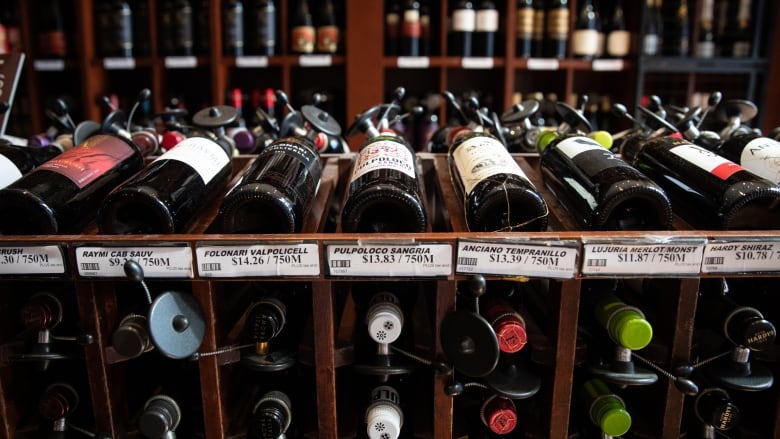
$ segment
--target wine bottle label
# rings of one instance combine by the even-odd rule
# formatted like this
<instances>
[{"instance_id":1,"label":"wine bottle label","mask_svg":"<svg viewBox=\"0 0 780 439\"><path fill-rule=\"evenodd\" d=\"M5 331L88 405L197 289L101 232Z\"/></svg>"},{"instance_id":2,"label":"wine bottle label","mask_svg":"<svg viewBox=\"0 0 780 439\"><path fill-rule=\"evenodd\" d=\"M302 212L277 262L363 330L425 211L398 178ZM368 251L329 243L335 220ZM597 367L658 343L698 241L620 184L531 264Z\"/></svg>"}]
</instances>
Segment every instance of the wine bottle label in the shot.
<instances>
[{"instance_id":1,"label":"wine bottle label","mask_svg":"<svg viewBox=\"0 0 780 439\"><path fill-rule=\"evenodd\" d=\"M599 33L594 29L580 29L574 31L572 37L572 52L574 55L587 56L592 56L597 54L599 45Z\"/></svg>"},{"instance_id":2,"label":"wine bottle label","mask_svg":"<svg viewBox=\"0 0 780 439\"><path fill-rule=\"evenodd\" d=\"M737 172L745 170L743 167L720 156L704 148L691 144L684 144L671 148L669 151L688 162L702 169L723 180L727 180L732 175Z\"/></svg>"},{"instance_id":3,"label":"wine bottle label","mask_svg":"<svg viewBox=\"0 0 780 439\"><path fill-rule=\"evenodd\" d=\"M473 32L476 27L476 12L471 9L459 9L452 12L452 30L458 32Z\"/></svg>"},{"instance_id":4,"label":"wine bottle label","mask_svg":"<svg viewBox=\"0 0 780 439\"><path fill-rule=\"evenodd\" d=\"M395 13L388 13L385 17L386 34L388 39L394 39L398 37L399 31L399 26L400 18L399 14Z\"/></svg>"},{"instance_id":5,"label":"wine bottle label","mask_svg":"<svg viewBox=\"0 0 780 439\"><path fill-rule=\"evenodd\" d=\"M606 45L608 55L616 57L624 57L628 55L630 46L631 35L629 31L621 30L609 32Z\"/></svg>"},{"instance_id":6,"label":"wine bottle label","mask_svg":"<svg viewBox=\"0 0 780 439\"><path fill-rule=\"evenodd\" d=\"M39 166L32 172L43 171L51 171L60 174L69 179L80 188L83 188L115 167L124 160L132 156L137 151L121 139L105 136L105 140L101 141L87 142L78 147L66 151Z\"/></svg>"},{"instance_id":7,"label":"wine bottle label","mask_svg":"<svg viewBox=\"0 0 780 439\"><path fill-rule=\"evenodd\" d=\"M696 48L696 56L702 58L711 58L715 56L715 43L712 41L702 41L697 43Z\"/></svg>"},{"instance_id":8,"label":"wine bottle label","mask_svg":"<svg viewBox=\"0 0 780 439\"><path fill-rule=\"evenodd\" d=\"M529 39L534 33L534 16L535 12L533 8L527 7L517 9L516 22L516 36L520 38Z\"/></svg>"},{"instance_id":9,"label":"wine bottle label","mask_svg":"<svg viewBox=\"0 0 780 439\"><path fill-rule=\"evenodd\" d=\"M67 53L67 43L64 31L54 30L52 31L45 31L38 34L40 55L44 57L49 56L65 56Z\"/></svg>"},{"instance_id":10,"label":"wine bottle label","mask_svg":"<svg viewBox=\"0 0 780 439\"><path fill-rule=\"evenodd\" d=\"M318 51L328 53L334 53L338 50L339 36L339 28L336 26L322 26L317 29L317 47Z\"/></svg>"},{"instance_id":11,"label":"wine bottle label","mask_svg":"<svg viewBox=\"0 0 780 439\"><path fill-rule=\"evenodd\" d=\"M657 34L645 34L643 41L643 53L646 55L656 55L658 52L660 42L659 38Z\"/></svg>"},{"instance_id":12,"label":"wine bottle label","mask_svg":"<svg viewBox=\"0 0 780 439\"><path fill-rule=\"evenodd\" d=\"M155 162L162 160L175 160L183 163L191 167L202 179L204 184L208 184L230 161L230 159L221 147L215 142L205 138L193 137L180 142L175 148L173 148L153 161Z\"/></svg>"},{"instance_id":13,"label":"wine bottle label","mask_svg":"<svg viewBox=\"0 0 780 439\"><path fill-rule=\"evenodd\" d=\"M413 10L404 11L404 16L402 28L401 32L403 37L408 38L419 38L422 33L422 26L419 11Z\"/></svg>"},{"instance_id":14,"label":"wine bottle label","mask_svg":"<svg viewBox=\"0 0 780 439\"><path fill-rule=\"evenodd\" d=\"M736 41L732 46L732 56L736 58L737 57L741 58L749 56L750 48L750 42L746 41Z\"/></svg>"},{"instance_id":15,"label":"wine bottle label","mask_svg":"<svg viewBox=\"0 0 780 439\"><path fill-rule=\"evenodd\" d=\"M299 53L311 53L314 51L315 39L315 28L311 26L297 26L292 28L292 51Z\"/></svg>"},{"instance_id":16,"label":"wine bottle label","mask_svg":"<svg viewBox=\"0 0 780 439\"><path fill-rule=\"evenodd\" d=\"M743 149L740 158L740 162L743 167L760 176L770 180L776 183L780 183L780 142L774 140L766 137L759 137L748 142Z\"/></svg>"},{"instance_id":17,"label":"wine bottle label","mask_svg":"<svg viewBox=\"0 0 780 439\"><path fill-rule=\"evenodd\" d=\"M367 173L377 170L384 169L392 169L403 173L412 178L416 178L415 165L414 158L410 150L404 144L389 140L380 140L364 147L359 153L354 166L350 182L354 181Z\"/></svg>"},{"instance_id":18,"label":"wine bottle label","mask_svg":"<svg viewBox=\"0 0 780 439\"><path fill-rule=\"evenodd\" d=\"M543 9L534 9L533 26L533 39L540 41L544 39L545 23L545 13Z\"/></svg>"},{"instance_id":19,"label":"wine bottle label","mask_svg":"<svg viewBox=\"0 0 780 439\"><path fill-rule=\"evenodd\" d=\"M193 48L192 23L192 7L186 6L177 9L173 15L173 19L174 41L175 47L180 50L187 50Z\"/></svg>"},{"instance_id":20,"label":"wine bottle label","mask_svg":"<svg viewBox=\"0 0 780 439\"><path fill-rule=\"evenodd\" d=\"M606 169L618 167L632 168L626 163L592 139L583 136L563 139L554 147L574 162L576 166L588 175L592 177Z\"/></svg>"},{"instance_id":21,"label":"wine bottle label","mask_svg":"<svg viewBox=\"0 0 780 439\"><path fill-rule=\"evenodd\" d=\"M230 8L224 15L223 13L224 21L225 43L227 47L235 49L245 46L244 45L243 12L239 9L235 8Z\"/></svg>"},{"instance_id":22,"label":"wine bottle label","mask_svg":"<svg viewBox=\"0 0 780 439\"><path fill-rule=\"evenodd\" d=\"M552 39L559 40L565 40L567 37L569 26L569 12L568 8L557 8L550 11L547 15L547 36Z\"/></svg>"},{"instance_id":23,"label":"wine bottle label","mask_svg":"<svg viewBox=\"0 0 780 439\"><path fill-rule=\"evenodd\" d=\"M453 156L459 174L464 187L464 192L467 197L476 185L485 179L497 174L511 174L521 177L533 186L528 178L511 155L499 141L490 137L474 137L465 141L454 151Z\"/></svg>"},{"instance_id":24,"label":"wine bottle label","mask_svg":"<svg viewBox=\"0 0 780 439\"><path fill-rule=\"evenodd\" d=\"M273 48L275 45L276 32L275 17L275 11L274 6L270 5L263 9L259 10L255 17L256 21L254 25L256 29L256 39L255 43L258 48Z\"/></svg>"},{"instance_id":25,"label":"wine bottle label","mask_svg":"<svg viewBox=\"0 0 780 439\"><path fill-rule=\"evenodd\" d=\"M479 32L497 32L499 27L499 15L497 10L491 9L485 9L483 10L478 10L476 13L476 26L475 30Z\"/></svg>"},{"instance_id":26,"label":"wine bottle label","mask_svg":"<svg viewBox=\"0 0 780 439\"><path fill-rule=\"evenodd\" d=\"M21 177L22 175L20 171L13 161L12 161L3 155L0 155L0 188L3 188L9 185Z\"/></svg>"}]
</instances>

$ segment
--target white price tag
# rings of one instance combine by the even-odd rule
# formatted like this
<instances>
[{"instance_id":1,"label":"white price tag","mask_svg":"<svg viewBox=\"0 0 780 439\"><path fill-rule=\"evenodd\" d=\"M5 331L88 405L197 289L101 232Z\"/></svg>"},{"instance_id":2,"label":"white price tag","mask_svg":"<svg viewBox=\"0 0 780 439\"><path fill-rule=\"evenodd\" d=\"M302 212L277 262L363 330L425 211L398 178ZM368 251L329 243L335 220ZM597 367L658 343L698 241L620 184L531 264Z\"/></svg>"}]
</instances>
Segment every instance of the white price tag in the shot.
<instances>
[{"instance_id":1,"label":"white price tag","mask_svg":"<svg viewBox=\"0 0 780 439\"><path fill-rule=\"evenodd\" d=\"M461 59L461 67L464 69L492 69L494 66L494 59L491 57L465 57Z\"/></svg>"},{"instance_id":2,"label":"white price tag","mask_svg":"<svg viewBox=\"0 0 780 439\"><path fill-rule=\"evenodd\" d=\"M337 276L373 276L386 277L399 276L418 277L449 276L452 272L452 246L448 244L427 243L417 244L367 244L331 244L327 246L327 261L330 275Z\"/></svg>"},{"instance_id":3,"label":"white price tag","mask_svg":"<svg viewBox=\"0 0 780 439\"><path fill-rule=\"evenodd\" d=\"M35 71L61 71L65 70L65 61L61 59L36 59L33 64Z\"/></svg>"},{"instance_id":4,"label":"white price tag","mask_svg":"<svg viewBox=\"0 0 780 439\"><path fill-rule=\"evenodd\" d=\"M721 241L708 243L705 247L701 269L702 273L735 273L780 272L780 241Z\"/></svg>"},{"instance_id":5,"label":"white price tag","mask_svg":"<svg viewBox=\"0 0 780 439\"><path fill-rule=\"evenodd\" d=\"M430 57L406 57L402 56L398 57L396 62L398 68L404 68L415 69L428 68L430 65Z\"/></svg>"},{"instance_id":6,"label":"white price tag","mask_svg":"<svg viewBox=\"0 0 780 439\"><path fill-rule=\"evenodd\" d=\"M299 65L302 67L328 67L332 65L332 55L301 55L299 58Z\"/></svg>"},{"instance_id":7,"label":"white price tag","mask_svg":"<svg viewBox=\"0 0 780 439\"><path fill-rule=\"evenodd\" d=\"M129 57L111 57L103 59L103 65L106 70L123 70L134 69L136 65L135 58Z\"/></svg>"},{"instance_id":8,"label":"white price tag","mask_svg":"<svg viewBox=\"0 0 780 439\"><path fill-rule=\"evenodd\" d=\"M598 59L593 61L591 66L593 71L620 71L624 69L624 61L620 59Z\"/></svg>"},{"instance_id":9,"label":"white price tag","mask_svg":"<svg viewBox=\"0 0 780 439\"><path fill-rule=\"evenodd\" d=\"M548 245L542 242L537 243L521 244L475 241L459 241L457 257L456 272L460 274L469 274L473 273L499 275L570 279L575 277L577 273L577 260L578 248L576 242L557 242L553 245Z\"/></svg>"},{"instance_id":10,"label":"white price tag","mask_svg":"<svg viewBox=\"0 0 780 439\"><path fill-rule=\"evenodd\" d=\"M264 68L268 66L268 56L240 56L235 58L235 62L236 66L240 68Z\"/></svg>"},{"instance_id":11,"label":"white price tag","mask_svg":"<svg viewBox=\"0 0 780 439\"><path fill-rule=\"evenodd\" d=\"M193 68L197 67L197 58L194 56L167 56L164 60L164 64L166 68L172 69L176 69Z\"/></svg>"},{"instance_id":12,"label":"white price tag","mask_svg":"<svg viewBox=\"0 0 780 439\"><path fill-rule=\"evenodd\" d=\"M136 261L143 269L145 278L193 278L192 255L189 246L108 247L94 246L76 247L76 262L79 275L83 277L126 277L124 270L124 264L129 259Z\"/></svg>"},{"instance_id":13,"label":"white price tag","mask_svg":"<svg viewBox=\"0 0 780 439\"><path fill-rule=\"evenodd\" d=\"M633 275L698 275L700 270L704 247L704 239L699 242L686 241L682 242L640 243L586 242L583 246L583 260L581 272L585 275L616 275L620 274Z\"/></svg>"},{"instance_id":14,"label":"white price tag","mask_svg":"<svg viewBox=\"0 0 780 439\"><path fill-rule=\"evenodd\" d=\"M529 58L527 61L527 68L530 70L559 70L559 60L554 58Z\"/></svg>"},{"instance_id":15,"label":"white price tag","mask_svg":"<svg viewBox=\"0 0 780 439\"><path fill-rule=\"evenodd\" d=\"M295 243L291 244L226 245L222 246L205 245L196 247L196 253L198 272L200 277L224 277L228 278L237 277L268 276L319 276L320 270L318 245L314 243Z\"/></svg>"},{"instance_id":16,"label":"white price tag","mask_svg":"<svg viewBox=\"0 0 780 439\"><path fill-rule=\"evenodd\" d=\"M65 268L63 252L60 247L56 245L46 245L42 246L6 246L0 247L0 274L6 275L29 274L49 275L54 274L65 274Z\"/></svg>"}]
</instances>

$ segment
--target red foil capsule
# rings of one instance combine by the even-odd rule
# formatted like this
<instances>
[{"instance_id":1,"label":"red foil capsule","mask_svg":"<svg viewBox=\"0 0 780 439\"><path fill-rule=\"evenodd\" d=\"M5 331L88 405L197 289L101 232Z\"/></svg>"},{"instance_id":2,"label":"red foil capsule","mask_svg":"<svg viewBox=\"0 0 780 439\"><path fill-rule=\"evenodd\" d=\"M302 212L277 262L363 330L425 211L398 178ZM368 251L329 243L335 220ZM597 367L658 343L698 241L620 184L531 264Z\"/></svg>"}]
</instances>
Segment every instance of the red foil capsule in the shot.
<instances>
[{"instance_id":1,"label":"red foil capsule","mask_svg":"<svg viewBox=\"0 0 780 439\"><path fill-rule=\"evenodd\" d=\"M494 329L498 338L499 348L503 353L515 353L521 350L527 344L527 334L524 321L521 315L514 310L510 303L502 299L491 299L487 304L484 311L484 316Z\"/></svg>"},{"instance_id":2,"label":"red foil capsule","mask_svg":"<svg viewBox=\"0 0 780 439\"><path fill-rule=\"evenodd\" d=\"M511 433L516 427L518 420L517 413L513 401L510 399L494 396L486 401L482 406L480 415L483 423L495 434L503 435Z\"/></svg>"}]
</instances>

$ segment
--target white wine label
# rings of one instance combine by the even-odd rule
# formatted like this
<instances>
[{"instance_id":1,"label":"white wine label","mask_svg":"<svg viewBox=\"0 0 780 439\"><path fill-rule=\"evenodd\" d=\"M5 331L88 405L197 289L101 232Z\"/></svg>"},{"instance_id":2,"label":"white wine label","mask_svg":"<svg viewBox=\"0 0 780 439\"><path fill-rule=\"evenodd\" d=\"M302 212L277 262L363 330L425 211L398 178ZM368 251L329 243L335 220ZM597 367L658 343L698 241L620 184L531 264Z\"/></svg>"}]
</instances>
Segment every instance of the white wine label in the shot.
<instances>
[{"instance_id":1,"label":"white wine label","mask_svg":"<svg viewBox=\"0 0 780 439\"><path fill-rule=\"evenodd\" d=\"M397 58L396 64L398 68L419 69L424 68L428 68L430 65L430 58L426 56L416 56L412 57L406 56L401 56Z\"/></svg>"},{"instance_id":2,"label":"white wine label","mask_svg":"<svg viewBox=\"0 0 780 439\"><path fill-rule=\"evenodd\" d=\"M559 60L554 58L529 58L527 61L527 68L530 70L558 70L560 65Z\"/></svg>"},{"instance_id":3,"label":"white wine label","mask_svg":"<svg viewBox=\"0 0 780 439\"><path fill-rule=\"evenodd\" d=\"M328 244L326 256L330 276L410 277L431 277L450 276L452 272L452 244L440 243L396 244L383 244L358 243L354 244Z\"/></svg>"},{"instance_id":4,"label":"white wine label","mask_svg":"<svg viewBox=\"0 0 780 439\"><path fill-rule=\"evenodd\" d=\"M644 36L643 43L643 53L646 55L654 55L658 54L660 42L660 40L657 34L648 34Z\"/></svg>"},{"instance_id":5,"label":"white wine label","mask_svg":"<svg viewBox=\"0 0 780 439\"><path fill-rule=\"evenodd\" d=\"M127 70L134 69L136 65L135 58L129 57L109 57L103 59L103 65L106 70Z\"/></svg>"},{"instance_id":6,"label":"white wine label","mask_svg":"<svg viewBox=\"0 0 780 439\"><path fill-rule=\"evenodd\" d=\"M166 68L171 69L176 69L193 68L197 67L198 62L196 56L166 56L164 59L164 64Z\"/></svg>"},{"instance_id":7,"label":"white wine label","mask_svg":"<svg viewBox=\"0 0 780 439\"><path fill-rule=\"evenodd\" d=\"M573 31L572 40L572 52L574 55L587 56L594 56L598 51L598 43L599 39L597 30L593 29L581 29Z\"/></svg>"},{"instance_id":8,"label":"white wine label","mask_svg":"<svg viewBox=\"0 0 780 439\"><path fill-rule=\"evenodd\" d=\"M744 170L743 167L713 152L701 147L691 144L683 144L678 146L673 147L669 151L700 168L723 180L727 180L732 175L737 172Z\"/></svg>"},{"instance_id":9,"label":"white wine label","mask_svg":"<svg viewBox=\"0 0 780 439\"><path fill-rule=\"evenodd\" d=\"M416 178L415 165L414 157L408 147L398 142L389 140L381 140L370 144L361 149L356 159L353 169L352 176L350 182L354 181L363 175L376 170L387 169L395 170L403 173L412 178Z\"/></svg>"},{"instance_id":10,"label":"white wine label","mask_svg":"<svg viewBox=\"0 0 780 439\"><path fill-rule=\"evenodd\" d=\"M198 137L192 137L184 140L155 160L175 160L184 163L194 169L202 179L204 184L208 184L230 161L230 159L219 144L209 139Z\"/></svg>"},{"instance_id":11,"label":"white wine label","mask_svg":"<svg viewBox=\"0 0 780 439\"><path fill-rule=\"evenodd\" d=\"M607 37L606 46L607 54L611 56L620 57L626 57L629 53L631 42L631 32L624 30L616 30L609 33Z\"/></svg>"},{"instance_id":12,"label":"white wine label","mask_svg":"<svg viewBox=\"0 0 780 439\"><path fill-rule=\"evenodd\" d=\"M497 10L493 9L483 9L476 12L476 26L475 30L483 32L497 32L499 27L499 15Z\"/></svg>"},{"instance_id":13,"label":"white wine label","mask_svg":"<svg viewBox=\"0 0 780 439\"><path fill-rule=\"evenodd\" d=\"M44 275L65 274L65 265L63 252L60 246L54 245L46 245L42 246L6 246L0 247L0 275Z\"/></svg>"},{"instance_id":14,"label":"white wine label","mask_svg":"<svg viewBox=\"0 0 780 439\"><path fill-rule=\"evenodd\" d=\"M476 12L472 9L459 9L452 12L452 30L458 32L473 32L476 27Z\"/></svg>"},{"instance_id":15,"label":"white wine label","mask_svg":"<svg viewBox=\"0 0 780 439\"><path fill-rule=\"evenodd\" d=\"M760 137L749 141L742 151L740 159L742 166L754 173L775 183L780 183L780 142L774 140L766 137Z\"/></svg>"},{"instance_id":16,"label":"white wine label","mask_svg":"<svg viewBox=\"0 0 780 439\"><path fill-rule=\"evenodd\" d=\"M83 277L97 277L122 278L127 277L124 270L124 264L131 259L138 263L142 268L146 278L193 278L192 255L190 247L185 245L170 245L172 246L122 247L85 246L76 248L75 252L78 274Z\"/></svg>"},{"instance_id":17,"label":"white wine label","mask_svg":"<svg viewBox=\"0 0 780 439\"><path fill-rule=\"evenodd\" d=\"M594 150L605 151L604 147L594 140L588 137L582 136L575 137L571 137L562 140L554 147L566 156L571 159L584 152Z\"/></svg>"},{"instance_id":18,"label":"white wine label","mask_svg":"<svg viewBox=\"0 0 780 439\"><path fill-rule=\"evenodd\" d=\"M759 241L727 241L709 242L705 247L701 269L702 273L780 273L780 240L765 240Z\"/></svg>"},{"instance_id":19,"label":"white wine label","mask_svg":"<svg viewBox=\"0 0 780 439\"><path fill-rule=\"evenodd\" d=\"M474 137L465 141L457 147L453 154L457 170L463 183L465 195L470 194L474 187L483 180L494 175L503 174L509 174L516 175L531 182L512 156L498 140L490 137Z\"/></svg>"},{"instance_id":20,"label":"white wine label","mask_svg":"<svg viewBox=\"0 0 780 439\"><path fill-rule=\"evenodd\" d=\"M22 175L17 166L9 159L3 155L0 155L0 188L6 187L21 177Z\"/></svg>"},{"instance_id":21,"label":"white wine label","mask_svg":"<svg viewBox=\"0 0 780 439\"><path fill-rule=\"evenodd\" d=\"M268 66L268 56L238 56L235 60L236 67L243 68L264 68Z\"/></svg>"},{"instance_id":22,"label":"white wine label","mask_svg":"<svg viewBox=\"0 0 780 439\"><path fill-rule=\"evenodd\" d=\"M196 246L197 269L200 277L221 278L252 277L259 276L265 277L288 276L317 276L321 273L318 243L296 243L241 245L225 245L221 246L203 245Z\"/></svg>"},{"instance_id":23,"label":"white wine label","mask_svg":"<svg viewBox=\"0 0 780 439\"><path fill-rule=\"evenodd\" d=\"M494 66L494 59L491 57L464 57L461 61L461 67L464 69L492 69Z\"/></svg>"},{"instance_id":24,"label":"white wine label","mask_svg":"<svg viewBox=\"0 0 780 439\"><path fill-rule=\"evenodd\" d=\"M698 241L687 240L658 243L625 244L609 242L587 242L583 244L583 260L581 270L582 275L639 275L643 276L660 275L698 275L700 270L705 241L703 239Z\"/></svg>"},{"instance_id":25,"label":"white wine label","mask_svg":"<svg viewBox=\"0 0 780 439\"><path fill-rule=\"evenodd\" d=\"M715 56L716 44L712 41L699 41L696 45L696 56L700 58L712 58Z\"/></svg>"},{"instance_id":26,"label":"white wine label","mask_svg":"<svg viewBox=\"0 0 780 439\"><path fill-rule=\"evenodd\" d=\"M557 241L553 243L544 242L521 244L514 244L502 242L464 241L458 242L456 269L457 274L482 274L506 276L519 276L543 278L571 279L575 277L578 271L577 263L578 249L578 242Z\"/></svg>"}]
</instances>

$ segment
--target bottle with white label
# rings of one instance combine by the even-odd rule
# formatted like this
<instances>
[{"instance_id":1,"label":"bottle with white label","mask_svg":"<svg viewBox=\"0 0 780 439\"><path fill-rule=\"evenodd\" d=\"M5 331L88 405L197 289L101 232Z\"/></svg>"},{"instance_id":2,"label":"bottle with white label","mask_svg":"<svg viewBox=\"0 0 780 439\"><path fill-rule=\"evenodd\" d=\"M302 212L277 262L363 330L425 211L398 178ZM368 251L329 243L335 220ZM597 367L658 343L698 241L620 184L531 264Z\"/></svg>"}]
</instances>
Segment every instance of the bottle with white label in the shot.
<instances>
[{"instance_id":1,"label":"bottle with white label","mask_svg":"<svg viewBox=\"0 0 780 439\"><path fill-rule=\"evenodd\" d=\"M694 227L701 229L747 230L780 229L780 186L711 151L675 137L659 136L633 148L624 148L623 158L653 180L663 188L671 200L674 212Z\"/></svg>"},{"instance_id":2,"label":"bottle with white label","mask_svg":"<svg viewBox=\"0 0 780 439\"><path fill-rule=\"evenodd\" d=\"M223 193L232 170L230 154L218 143L205 137L192 137L184 140L156 159L109 194L98 211L98 223L100 234L169 234L186 232L196 218L196 214L219 194Z\"/></svg>"},{"instance_id":3,"label":"bottle with white label","mask_svg":"<svg viewBox=\"0 0 780 439\"><path fill-rule=\"evenodd\" d=\"M486 232L539 231L546 230L548 221L548 209L547 204L507 149L498 139L488 133L463 128L450 133L448 154L452 179L463 200L466 222L469 231L482 231Z\"/></svg>"},{"instance_id":4,"label":"bottle with white label","mask_svg":"<svg viewBox=\"0 0 780 439\"><path fill-rule=\"evenodd\" d=\"M743 166L745 168L758 175L774 182L780 184L780 141L754 133L746 133L739 135L733 135L721 144L717 152L724 157Z\"/></svg>"},{"instance_id":5,"label":"bottle with white label","mask_svg":"<svg viewBox=\"0 0 780 439\"><path fill-rule=\"evenodd\" d=\"M585 0L581 5L572 36L572 54L576 57L588 59L592 59L596 57L599 51L599 22L598 15L592 0Z\"/></svg>"},{"instance_id":6,"label":"bottle with white label","mask_svg":"<svg viewBox=\"0 0 780 439\"><path fill-rule=\"evenodd\" d=\"M560 136L553 132L548 132L541 135L539 141L541 152L540 168L543 180L582 228L589 230L668 230L672 228L672 209L670 201L661 187L591 138L583 135Z\"/></svg>"},{"instance_id":7,"label":"bottle with white label","mask_svg":"<svg viewBox=\"0 0 780 439\"><path fill-rule=\"evenodd\" d=\"M473 55L479 57L491 57L495 56L496 48L496 38L499 28L499 14L494 1L484 0L480 2L476 14L476 22L473 45Z\"/></svg>"},{"instance_id":8,"label":"bottle with white label","mask_svg":"<svg viewBox=\"0 0 780 439\"><path fill-rule=\"evenodd\" d=\"M609 27L606 39L606 53L609 57L618 58L623 58L629 55L631 44L631 33L628 29L622 0L617 0L611 17L609 21Z\"/></svg>"},{"instance_id":9,"label":"bottle with white label","mask_svg":"<svg viewBox=\"0 0 780 439\"><path fill-rule=\"evenodd\" d=\"M451 24L449 48L450 55L467 57L472 56L473 39L476 25L476 12L472 0L462 0L457 3L454 8L451 15Z\"/></svg>"},{"instance_id":10,"label":"bottle with white label","mask_svg":"<svg viewBox=\"0 0 780 439\"><path fill-rule=\"evenodd\" d=\"M5 187L17 180L32 170L39 165L61 153L62 149L53 144L39 147L25 147L13 145L4 140L0 140L0 188Z\"/></svg>"}]
</instances>

